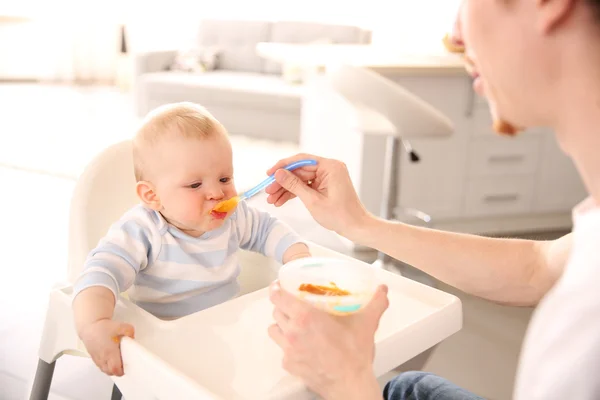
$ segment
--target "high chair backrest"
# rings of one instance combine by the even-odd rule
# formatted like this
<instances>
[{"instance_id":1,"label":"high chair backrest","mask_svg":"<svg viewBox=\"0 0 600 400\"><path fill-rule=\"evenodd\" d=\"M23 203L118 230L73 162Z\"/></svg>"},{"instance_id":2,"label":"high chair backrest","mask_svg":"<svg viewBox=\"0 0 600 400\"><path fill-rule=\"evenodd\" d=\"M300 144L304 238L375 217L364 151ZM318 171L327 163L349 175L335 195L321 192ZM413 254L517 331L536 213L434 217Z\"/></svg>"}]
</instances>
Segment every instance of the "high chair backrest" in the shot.
<instances>
[{"instance_id":1,"label":"high chair backrest","mask_svg":"<svg viewBox=\"0 0 600 400\"><path fill-rule=\"evenodd\" d=\"M395 126L396 134L404 138L447 136L453 133L454 127L452 121L446 116L427 102L395 82L376 72L362 67L347 65L332 66L327 68L327 77L333 88L349 102L360 107L367 107L370 111L378 113Z\"/></svg>"},{"instance_id":2,"label":"high chair backrest","mask_svg":"<svg viewBox=\"0 0 600 400\"><path fill-rule=\"evenodd\" d=\"M117 221L125 212L139 201L135 193L135 180L133 166L131 140L114 144L100 152L86 167L76 183L71 202L69 221L68 260L68 280L73 283L82 270L84 262L89 252L107 232L111 224Z\"/></svg>"}]
</instances>

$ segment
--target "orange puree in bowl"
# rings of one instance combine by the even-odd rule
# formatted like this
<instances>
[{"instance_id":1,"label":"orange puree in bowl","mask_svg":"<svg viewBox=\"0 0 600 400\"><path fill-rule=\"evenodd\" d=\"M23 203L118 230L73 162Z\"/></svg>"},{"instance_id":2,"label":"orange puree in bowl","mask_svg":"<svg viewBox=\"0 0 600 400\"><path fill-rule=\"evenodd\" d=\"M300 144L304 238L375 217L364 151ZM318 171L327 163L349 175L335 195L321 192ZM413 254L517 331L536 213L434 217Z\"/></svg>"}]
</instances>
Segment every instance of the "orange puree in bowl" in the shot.
<instances>
[{"instance_id":1,"label":"orange puree in bowl","mask_svg":"<svg viewBox=\"0 0 600 400\"><path fill-rule=\"evenodd\" d=\"M310 284L301 284L298 290L309 293L318 295L331 296L343 296L350 295L350 292L339 288L335 283L331 282L331 286L316 285Z\"/></svg>"}]
</instances>

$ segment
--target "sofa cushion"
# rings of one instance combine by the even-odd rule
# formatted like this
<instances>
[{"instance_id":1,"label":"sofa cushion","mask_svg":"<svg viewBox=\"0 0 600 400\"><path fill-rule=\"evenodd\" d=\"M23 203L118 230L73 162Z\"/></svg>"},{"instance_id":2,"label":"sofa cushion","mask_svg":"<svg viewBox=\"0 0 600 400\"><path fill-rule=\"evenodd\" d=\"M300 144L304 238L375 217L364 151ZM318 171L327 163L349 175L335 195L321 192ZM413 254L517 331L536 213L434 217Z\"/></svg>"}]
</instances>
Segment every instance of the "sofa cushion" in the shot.
<instances>
[{"instance_id":1,"label":"sofa cushion","mask_svg":"<svg viewBox=\"0 0 600 400\"><path fill-rule=\"evenodd\" d=\"M299 112L303 90L302 86L293 85L286 82L279 76L256 73L225 71L218 70L199 74L193 74L181 72L158 72L145 74L140 77L140 84L144 86L144 91L147 97L159 96L168 99L167 101L182 101L187 100L205 104L239 105L249 108L266 108L276 110L288 110L294 112Z\"/></svg>"},{"instance_id":2,"label":"sofa cushion","mask_svg":"<svg viewBox=\"0 0 600 400\"><path fill-rule=\"evenodd\" d=\"M170 71L174 71L196 73L203 73L207 71L211 71L216 69L219 55L219 49L215 47L208 47L202 48L198 47L196 48L182 50L177 53L174 60L166 69Z\"/></svg>"},{"instance_id":3,"label":"sofa cushion","mask_svg":"<svg viewBox=\"0 0 600 400\"><path fill-rule=\"evenodd\" d=\"M271 23L264 21L220 20L205 19L201 21L199 29L198 42L198 46L214 46L220 49L219 60L217 68L224 70L250 72L262 72L264 68L264 60L256 54L256 45L260 42L268 41Z\"/></svg>"},{"instance_id":4,"label":"sofa cushion","mask_svg":"<svg viewBox=\"0 0 600 400\"><path fill-rule=\"evenodd\" d=\"M278 21L273 23L270 33L269 42L301 44L316 43L323 41L335 44L366 44L371 42L371 33L357 26L343 25L327 24L297 21ZM263 72L271 74L281 74L282 68L279 63L271 61L266 61Z\"/></svg>"}]
</instances>

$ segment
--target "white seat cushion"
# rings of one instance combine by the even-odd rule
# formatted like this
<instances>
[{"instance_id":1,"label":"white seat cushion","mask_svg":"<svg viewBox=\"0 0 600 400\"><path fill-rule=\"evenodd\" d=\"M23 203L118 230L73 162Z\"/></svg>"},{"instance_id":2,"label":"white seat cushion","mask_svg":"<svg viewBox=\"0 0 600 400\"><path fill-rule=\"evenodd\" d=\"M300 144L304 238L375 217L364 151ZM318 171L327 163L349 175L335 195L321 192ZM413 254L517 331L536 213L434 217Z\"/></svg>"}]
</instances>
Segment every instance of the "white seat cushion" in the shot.
<instances>
[{"instance_id":1,"label":"white seat cushion","mask_svg":"<svg viewBox=\"0 0 600 400\"><path fill-rule=\"evenodd\" d=\"M287 83L279 76L256 73L217 70L198 74L179 72L160 72L144 74L140 78L141 83L144 87L148 96L159 95L170 101L182 101L182 95L190 101L201 103L213 103L236 104L251 107L277 109L300 110L303 87Z\"/></svg>"}]
</instances>

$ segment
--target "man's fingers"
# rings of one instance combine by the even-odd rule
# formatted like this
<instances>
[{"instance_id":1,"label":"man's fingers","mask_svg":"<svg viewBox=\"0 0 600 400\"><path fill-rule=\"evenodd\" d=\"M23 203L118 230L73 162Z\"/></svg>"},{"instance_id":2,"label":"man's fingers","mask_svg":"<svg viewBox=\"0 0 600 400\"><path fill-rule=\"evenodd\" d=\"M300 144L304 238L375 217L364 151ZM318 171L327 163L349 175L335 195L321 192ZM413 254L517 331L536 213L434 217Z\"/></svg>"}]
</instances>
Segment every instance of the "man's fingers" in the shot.
<instances>
[{"instance_id":1,"label":"man's fingers","mask_svg":"<svg viewBox=\"0 0 600 400\"><path fill-rule=\"evenodd\" d=\"M274 203L276 207L279 207L286 203L288 201L296 197L295 195L287 191L283 193L278 200Z\"/></svg>"},{"instance_id":2,"label":"man's fingers","mask_svg":"<svg viewBox=\"0 0 600 400\"><path fill-rule=\"evenodd\" d=\"M266 193L269 194L274 194L281 190L282 188L280 184L275 181L275 182L268 186L265 190Z\"/></svg>"},{"instance_id":3,"label":"man's fingers","mask_svg":"<svg viewBox=\"0 0 600 400\"><path fill-rule=\"evenodd\" d=\"M301 153L278 161L274 166L267 170L267 175L272 175L276 171L294 162L306 159L315 159L319 164L322 158L314 155L303 153ZM316 166L312 166L313 170L316 170ZM302 167L305 168L310 168L308 167Z\"/></svg>"},{"instance_id":4,"label":"man's fingers","mask_svg":"<svg viewBox=\"0 0 600 400\"><path fill-rule=\"evenodd\" d=\"M385 285L380 285L377 289L373 297L367 305L363 311L374 324L378 326L380 320L383 314L389 306L388 291L388 287Z\"/></svg>"},{"instance_id":5,"label":"man's fingers","mask_svg":"<svg viewBox=\"0 0 600 400\"><path fill-rule=\"evenodd\" d=\"M281 329L284 333L289 331L290 328L289 323L289 319L282 311L277 308L275 308L273 312L273 318L275 322Z\"/></svg>"},{"instance_id":6,"label":"man's fingers","mask_svg":"<svg viewBox=\"0 0 600 400\"><path fill-rule=\"evenodd\" d=\"M290 199L295 197L295 196L286 190L282 188L276 193L271 195L267 196L267 201L269 204L273 204L277 206L282 205L277 202L285 195L287 195L285 200L284 202Z\"/></svg>"},{"instance_id":7,"label":"man's fingers","mask_svg":"<svg viewBox=\"0 0 600 400\"><path fill-rule=\"evenodd\" d=\"M294 198L295 196L284 188L280 187L276 192L269 195L267 199L269 203L274 204L285 194L289 194L288 198Z\"/></svg>"},{"instance_id":8,"label":"man's fingers","mask_svg":"<svg viewBox=\"0 0 600 400\"><path fill-rule=\"evenodd\" d=\"M312 189L298 177L289 171L280 169L275 174L275 178L278 183L284 188L288 191L300 198L305 204L307 202L318 193Z\"/></svg>"},{"instance_id":9,"label":"man's fingers","mask_svg":"<svg viewBox=\"0 0 600 400\"><path fill-rule=\"evenodd\" d=\"M287 318L294 319L300 317L311 309L311 306L298 298L282 289L278 282L274 282L270 287L270 300Z\"/></svg>"},{"instance_id":10,"label":"man's fingers","mask_svg":"<svg viewBox=\"0 0 600 400\"><path fill-rule=\"evenodd\" d=\"M268 331L269 336L281 349L285 351L285 349L289 348L289 344L283 332L280 327L276 324L272 324L274 325L269 326Z\"/></svg>"},{"instance_id":11,"label":"man's fingers","mask_svg":"<svg viewBox=\"0 0 600 400\"><path fill-rule=\"evenodd\" d=\"M304 182L312 181L316 179L316 170L305 170L301 168L294 171L293 170L293 174L300 178ZM265 192L269 194L273 194L280 190L282 187L278 182L274 182L265 189ZM315 168L317 167L310 166L304 168Z\"/></svg>"}]
</instances>

